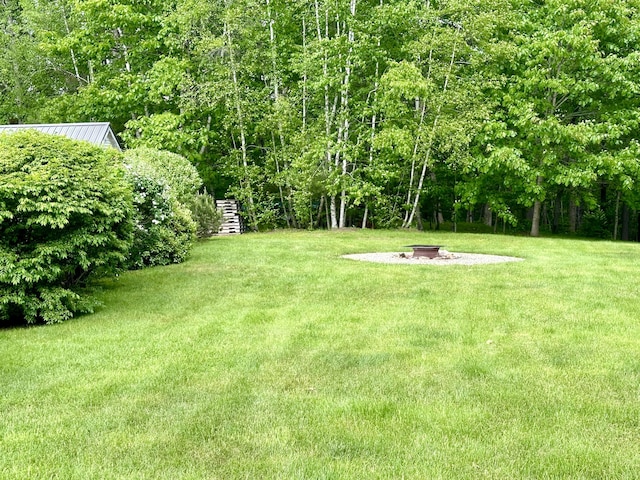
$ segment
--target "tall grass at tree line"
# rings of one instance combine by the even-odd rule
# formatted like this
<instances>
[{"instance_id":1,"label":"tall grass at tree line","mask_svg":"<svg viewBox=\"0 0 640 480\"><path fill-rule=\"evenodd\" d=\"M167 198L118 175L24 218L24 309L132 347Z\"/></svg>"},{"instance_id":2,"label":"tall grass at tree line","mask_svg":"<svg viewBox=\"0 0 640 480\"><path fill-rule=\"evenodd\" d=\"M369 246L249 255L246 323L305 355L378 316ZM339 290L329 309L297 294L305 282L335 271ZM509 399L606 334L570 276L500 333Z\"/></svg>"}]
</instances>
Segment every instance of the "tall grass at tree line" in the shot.
<instances>
[{"instance_id":1,"label":"tall grass at tree line","mask_svg":"<svg viewBox=\"0 0 640 480\"><path fill-rule=\"evenodd\" d=\"M0 452L0 479L228 479L261 478L326 479L453 478L640 478L640 309L637 282L640 259L640 244L408 231L345 231L341 232L281 232L217 238L198 244L189 260L183 264L131 272L103 284L103 309L59 325L0 330ZM401 246L418 243L441 244L448 250L521 256L525 262L471 266L384 265L341 259L340 254L405 250Z\"/></svg>"}]
</instances>

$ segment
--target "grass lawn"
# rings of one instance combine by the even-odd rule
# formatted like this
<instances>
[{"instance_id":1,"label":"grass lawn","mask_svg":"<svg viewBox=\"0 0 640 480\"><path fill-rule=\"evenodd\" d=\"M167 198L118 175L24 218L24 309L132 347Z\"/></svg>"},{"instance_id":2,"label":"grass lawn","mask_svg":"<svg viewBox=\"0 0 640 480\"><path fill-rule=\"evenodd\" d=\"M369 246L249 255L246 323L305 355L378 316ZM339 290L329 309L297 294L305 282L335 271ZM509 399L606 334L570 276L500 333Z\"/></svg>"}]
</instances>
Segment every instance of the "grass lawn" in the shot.
<instances>
[{"instance_id":1,"label":"grass lawn","mask_svg":"<svg viewBox=\"0 0 640 480\"><path fill-rule=\"evenodd\" d=\"M347 231L339 232L281 232L217 238L199 244L185 264L128 273L103 285L103 307L96 313L57 325L0 330L0 479L401 479L640 478L640 244L408 231ZM342 259L340 254L398 250L413 243L436 243L451 251L521 256L525 262L468 266L428 266L375 264Z\"/></svg>"}]
</instances>

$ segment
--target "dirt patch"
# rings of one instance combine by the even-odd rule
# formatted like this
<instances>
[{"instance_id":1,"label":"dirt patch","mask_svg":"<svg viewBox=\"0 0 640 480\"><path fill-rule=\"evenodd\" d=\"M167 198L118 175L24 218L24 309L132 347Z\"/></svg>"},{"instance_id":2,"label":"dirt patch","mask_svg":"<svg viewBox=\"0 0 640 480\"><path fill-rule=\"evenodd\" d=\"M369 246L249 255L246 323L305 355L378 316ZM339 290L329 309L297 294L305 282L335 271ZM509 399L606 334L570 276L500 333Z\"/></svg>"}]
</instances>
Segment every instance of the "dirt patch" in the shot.
<instances>
[{"instance_id":1,"label":"dirt patch","mask_svg":"<svg viewBox=\"0 0 640 480\"><path fill-rule=\"evenodd\" d=\"M467 253L455 253L440 249L440 256L434 258L420 257L414 257L413 254L405 252L391 252L355 254L343 255L341 258L378 263L397 264L426 265L466 265L489 264L523 261L524 259L516 257Z\"/></svg>"}]
</instances>

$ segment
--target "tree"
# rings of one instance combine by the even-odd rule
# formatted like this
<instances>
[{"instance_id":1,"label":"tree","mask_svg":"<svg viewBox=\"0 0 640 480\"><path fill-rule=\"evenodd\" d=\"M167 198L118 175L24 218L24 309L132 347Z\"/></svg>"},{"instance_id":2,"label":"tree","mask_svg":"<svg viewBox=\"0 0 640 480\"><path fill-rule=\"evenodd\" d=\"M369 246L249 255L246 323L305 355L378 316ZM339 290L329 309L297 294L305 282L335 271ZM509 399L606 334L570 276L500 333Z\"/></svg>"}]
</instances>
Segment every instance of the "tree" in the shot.
<instances>
[{"instance_id":1,"label":"tree","mask_svg":"<svg viewBox=\"0 0 640 480\"><path fill-rule=\"evenodd\" d=\"M520 205L533 206L531 236L539 236L542 205L545 200L559 191L568 190L577 201L589 202L592 186L602 176L610 178L612 173L605 167L611 155L621 160L631 158L623 153L630 147L629 138L637 129L638 110L637 89L638 62L634 45L639 29L632 13L637 2L615 2L600 0L591 2L550 0L542 3L513 3L518 16L512 17L513 27L494 47L493 77L502 81L493 83L491 96L499 98L497 111L485 132L489 132L486 151L489 165L498 165L504 172L509 183L515 185Z\"/></svg>"},{"instance_id":2,"label":"tree","mask_svg":"<svg viewBox=\"0 0 640 480\"><path fill-rule=\"evenodd\" d=\"M49 61L38 48L38 42L34 32L29 10L25 10L23 3L16 0L6 0L0 10L0 123L16 123L36 120L41 107L41 103L59 87L59 78L49 67Z\"/></svg>"}]
</instances>

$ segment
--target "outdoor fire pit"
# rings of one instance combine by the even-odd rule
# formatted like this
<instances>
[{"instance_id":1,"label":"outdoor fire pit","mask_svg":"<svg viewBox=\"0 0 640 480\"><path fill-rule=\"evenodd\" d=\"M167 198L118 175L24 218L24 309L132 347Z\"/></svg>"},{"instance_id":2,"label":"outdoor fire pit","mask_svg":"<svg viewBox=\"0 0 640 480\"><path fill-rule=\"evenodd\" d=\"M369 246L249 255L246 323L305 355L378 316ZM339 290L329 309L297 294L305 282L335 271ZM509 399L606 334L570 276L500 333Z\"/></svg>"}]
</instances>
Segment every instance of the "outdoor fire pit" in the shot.
<instances>
[{"instance_id":1,"label":"outdoor fire pit","mask_svg":"<svg viewBox=\"0 0 640 480\"><path fill-rule=\"evenodd\" d=\"M413 248L413 257L420 257L435 258L439 256L439 250L442 246L432 245L409 245L408 248Z\"/></svg>"}]
</instances>

